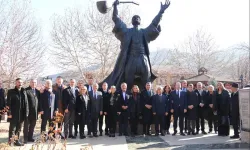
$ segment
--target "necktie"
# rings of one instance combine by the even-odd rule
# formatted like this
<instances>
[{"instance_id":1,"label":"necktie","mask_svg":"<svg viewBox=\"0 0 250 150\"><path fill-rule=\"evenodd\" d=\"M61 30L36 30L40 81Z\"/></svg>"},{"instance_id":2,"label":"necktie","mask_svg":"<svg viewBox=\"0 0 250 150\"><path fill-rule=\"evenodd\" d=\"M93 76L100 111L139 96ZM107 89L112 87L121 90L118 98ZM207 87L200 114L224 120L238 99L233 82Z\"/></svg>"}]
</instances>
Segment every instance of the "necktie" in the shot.
<instances>
[{"instance_id":1,"label":"necktie","mask_svg":"<svg viewBox=\"0 0 250 150\"><path fill-rule=\"evenodd\" d=\"M52 95L50 93L50 102L49 106L51 107L52 99Z\"/></svg>"},{"instance_id":2,"label":"necktie","mask_svg":"<svg viewBox=\"0 0 250 150\"><path fill-rule=\"evenodd\" d=\"M33 91L34 95L36 95L36 92L34 88Z\"/></svg>"},{"instance_id":3,"label":"necktie","mask_svg":"<svg viewBox=\"0 0 250 150\"><path fill-rule=\"evenodd\" d=\"M150 96L150 91L148 91L148 96Z\"/></svg>"}]
</instances>

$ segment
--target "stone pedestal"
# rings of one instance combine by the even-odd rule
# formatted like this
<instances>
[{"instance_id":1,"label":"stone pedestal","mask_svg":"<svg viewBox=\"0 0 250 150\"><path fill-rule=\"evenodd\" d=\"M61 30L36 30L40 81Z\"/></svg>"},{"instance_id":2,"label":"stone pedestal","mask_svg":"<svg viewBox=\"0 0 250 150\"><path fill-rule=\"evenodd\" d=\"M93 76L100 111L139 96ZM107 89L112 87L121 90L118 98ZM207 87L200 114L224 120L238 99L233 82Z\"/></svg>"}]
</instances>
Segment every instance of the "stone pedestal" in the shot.
<instances>
[{"instance_id":1,"label":"stone pedestal","mask_svg":"<svg viewBox=\"0 0 250 150\"><path fill-rule=\"evenodd\" d=\"M241 140L244 142L250 143L250 88L246 88L244 89L240 89L239 92L240 115L241 121L242 121L241 130L240 137L241 135Z\"/></svg>"}]
</instances>

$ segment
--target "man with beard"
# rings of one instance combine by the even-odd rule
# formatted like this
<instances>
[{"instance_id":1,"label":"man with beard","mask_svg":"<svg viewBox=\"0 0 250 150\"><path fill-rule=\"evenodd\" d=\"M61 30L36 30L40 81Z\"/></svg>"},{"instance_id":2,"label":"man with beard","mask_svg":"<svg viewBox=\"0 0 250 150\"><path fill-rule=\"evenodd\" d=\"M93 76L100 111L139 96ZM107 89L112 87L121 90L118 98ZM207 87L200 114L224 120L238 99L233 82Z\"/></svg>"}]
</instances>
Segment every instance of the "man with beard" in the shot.
<instances>
[{"instance_id":1,"label":"man with beard","mask_svg":"<svg viewBox=\"0 0 250 150\"><path fill-rule=\"evenodd\" d=\"M22 86L23 84L23 82L21 78L17 78L15 84L15 88L8 91L7 98L7 106L9 109L8 113L8 117L10 122L9 129L9 143L14 133L17 137L17 139L14 144L17 146L23 146L23 144L19 141L22 124L24 120L26 120L29 114L29 105L26 91L25 90Z\"/></svg>"}]
</instances>

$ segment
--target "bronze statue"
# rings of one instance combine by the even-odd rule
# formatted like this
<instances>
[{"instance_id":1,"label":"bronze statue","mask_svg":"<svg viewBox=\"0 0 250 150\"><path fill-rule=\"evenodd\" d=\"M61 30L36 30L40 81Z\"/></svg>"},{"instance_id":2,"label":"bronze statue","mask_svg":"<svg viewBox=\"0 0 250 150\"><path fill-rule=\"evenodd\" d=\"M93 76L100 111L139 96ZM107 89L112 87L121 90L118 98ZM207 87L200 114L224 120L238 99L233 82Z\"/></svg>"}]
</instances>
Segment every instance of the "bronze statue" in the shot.
<instances>
[{"instance_id":1,"label":"bronze statue","mask_svg":"<svg viewBox=\"0 0 250 150\"><path fill-rule=\"evenodd\" d=\"M110 85L115 85L119 89L122 82L126 82L128 86L128 89L131 89L134 84L137 84L140 88L144 87L147 82L152 82L157 78L152 72L149 56L149 52L148 43L154 40L158 37L161 30L159 23L165 10L169 7L171 1L166 0L165 5L161 3L161 7L160 11L157 16L153 19L152 23L145 29L140 29L139 27L141 20L140 16L137 15L133 16L132 20L133 28L127 28L126 24L118 17L118 11L117 6L120 1L116 0L113 5L114 9L113 10L113 15L112 19L115 24L113 31L117 39L121 41L121 51L117 59L114 69L110 75L103 81L106 82Z\"/></svg>"}]
</instances>

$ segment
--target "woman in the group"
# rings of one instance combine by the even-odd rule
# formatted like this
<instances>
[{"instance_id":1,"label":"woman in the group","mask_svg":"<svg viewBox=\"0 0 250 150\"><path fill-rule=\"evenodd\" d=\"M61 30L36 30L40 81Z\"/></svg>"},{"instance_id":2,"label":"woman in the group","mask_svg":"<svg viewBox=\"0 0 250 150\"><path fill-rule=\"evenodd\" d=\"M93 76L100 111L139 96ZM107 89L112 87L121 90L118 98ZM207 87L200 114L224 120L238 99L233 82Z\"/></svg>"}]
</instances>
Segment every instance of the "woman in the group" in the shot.
<instances>
[{"instance_id":1,"label":"woman in the group","mask_svg":"<svg viewBox=\"0 0 250 150\"><path fill-rule=\"evenodd\" d=\"M171 121L171 117L172 115L170 111L169 111L167 116L165 116L165 128L166 134L170 134L169 130ZM166 85L164 88L164 90L163 94L166 95L168 103L169 103L169 108L171 108L172 101L171 103L170 100L171 86L170 85Z\"/></svg>"},{"instance_id":2,"label":"woman in the group","mask_svg":"<svg viewBox=\"0 0 250 150\"><path fill-rule=\"evenodd\" d=\"M230 101L230 96L229 92L225 89L223 83L219 82L218 82L217 86L216 97L216 106L215 110L217 110L218 118L218 135L221 136L227 136L229 135L230 127L229 119Z\"/></svg>"},{"instance_id":3,"label":"woman in the group","mask_svg":"<svg viewBox=\"0 0 250 150\"><path fill-rule=\"evenodd\" d=\"M217 132L218 125L217 118L217 114L214 110L216 102L216 92L214 91L214 87L213 85L209 85L208 88L208 92L206 94L204 104L205 102L205 106L204 106L206 109L206 114L205 116L208 121L209 131L208 133L211 133L213 128L213 123L214 125L214 130L216 134Z\"/></svg>"},{"instance_id":4,"label":"woman in the group","mask_svg":"<svg viewBox=\"0 0 250 150\"><path fill-rule=\"evenodd\" d=\"M88 126L90 111L90 104L91 102L87 91L87 87L85 86L81 88L80 89L79 94L76 99L76 108L77 120L77 124L79 124L80 128L80 139L82 139L86 138L85 134L84 133L85 124L87 124ZM90 129L89 127L88 129Z\"/></svg>"},{"instance_id":5,"label":"woman in the group","mask_svg":"<svg viewBox=\"0 0 250 150\"><path fill-rule=\"evenodd\" d=\"M109 98L108 97L109 102L107 102L108 104L107 114L108 122L108 127L110 130L109 137L115 137L116 126L117 118L117 105L118 97L116 93L116 88L115 86L111 86Z\"/></svg>"},{"instance_id":6,"label":"woman in the group","mask_svg":"<svg viewBox=\"0 0 250 150\"><path fill-rule=\"evenodd\" d=\"M136 85L134 85L132 89L132 96L130 97L129 104L130 117L131 129L131 136L133 136L137 135L137 129L139 117L140 111L140 91L138 86Z\"/></svg>"}]
</instances>

